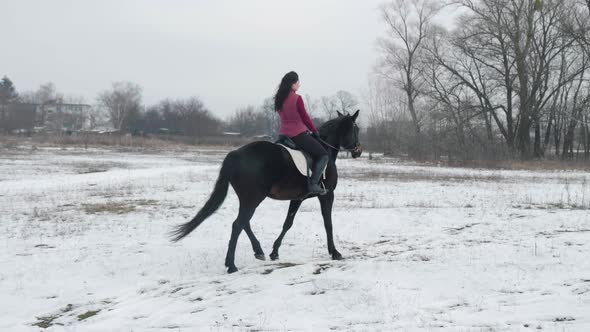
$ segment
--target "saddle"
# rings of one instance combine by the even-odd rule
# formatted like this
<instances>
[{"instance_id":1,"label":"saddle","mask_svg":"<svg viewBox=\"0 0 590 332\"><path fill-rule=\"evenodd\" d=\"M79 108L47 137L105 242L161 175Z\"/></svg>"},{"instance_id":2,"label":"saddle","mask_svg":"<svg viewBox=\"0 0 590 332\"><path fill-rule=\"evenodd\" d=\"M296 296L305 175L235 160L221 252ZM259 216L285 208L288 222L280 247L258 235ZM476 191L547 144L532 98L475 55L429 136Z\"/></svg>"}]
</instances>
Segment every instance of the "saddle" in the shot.
<instances>
[{"instance_id":1,"label":"saddle","mask_svg":"<svg viewBox=\"0 0 590 332\"><path fill-rule=\"evenodd\" d=\"M311 174L311 169L313 162L313 158L308 154L298 148L293 140L287 136L279 135L277 140L273 143L280 145L290 154L291 158L297 169L302 175L309 177ZM327 167L323 169L322 179L325 179L325 172Z\"/></svg>"}]
</instances>

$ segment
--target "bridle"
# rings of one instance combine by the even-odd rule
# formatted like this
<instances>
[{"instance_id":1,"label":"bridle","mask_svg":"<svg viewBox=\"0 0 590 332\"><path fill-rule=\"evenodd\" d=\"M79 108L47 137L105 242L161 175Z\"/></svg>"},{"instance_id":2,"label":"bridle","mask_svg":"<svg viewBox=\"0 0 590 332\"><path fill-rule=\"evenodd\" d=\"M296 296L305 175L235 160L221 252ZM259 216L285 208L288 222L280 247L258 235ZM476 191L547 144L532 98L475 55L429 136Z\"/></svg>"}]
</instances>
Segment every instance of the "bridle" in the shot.
<instances>
[{"instance_id":1,"label":"bridle","mask_svg":"<svg viewBox=\"0 0 590 332\"><path fill-rule=\"evenodd\" d=\"M318 136L318 140L327 146L337 151L338 152L343 151L347 151L353 153L358 153L361 146L358 139L358 128L356 124L354 124L354 128L353 128L355 135L355 141L351 146L347 147L336 148L336 147L330 144Z\"/></svg>"}]
</instances>

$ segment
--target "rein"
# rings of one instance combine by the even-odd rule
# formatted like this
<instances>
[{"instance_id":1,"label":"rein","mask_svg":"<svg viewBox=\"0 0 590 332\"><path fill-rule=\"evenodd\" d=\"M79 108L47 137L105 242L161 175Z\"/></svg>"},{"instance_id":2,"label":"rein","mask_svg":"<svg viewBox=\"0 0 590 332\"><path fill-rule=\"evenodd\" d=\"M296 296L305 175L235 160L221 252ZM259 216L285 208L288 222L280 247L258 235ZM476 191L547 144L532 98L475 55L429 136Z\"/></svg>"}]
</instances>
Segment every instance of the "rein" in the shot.
<instances>
[{"instance_id":1,"label":"rein","mask_svg":"<svg viewBox=\"0 0 590 332\"><path fill-rule=\"evenodd\" d=\"M327 142L320 137L317 137L318 140L327 146L339 152L342 151L354 152L358 152L359 145L360 144L356 143L354 148L337 148Z\"/></svg>"}]
</instances>

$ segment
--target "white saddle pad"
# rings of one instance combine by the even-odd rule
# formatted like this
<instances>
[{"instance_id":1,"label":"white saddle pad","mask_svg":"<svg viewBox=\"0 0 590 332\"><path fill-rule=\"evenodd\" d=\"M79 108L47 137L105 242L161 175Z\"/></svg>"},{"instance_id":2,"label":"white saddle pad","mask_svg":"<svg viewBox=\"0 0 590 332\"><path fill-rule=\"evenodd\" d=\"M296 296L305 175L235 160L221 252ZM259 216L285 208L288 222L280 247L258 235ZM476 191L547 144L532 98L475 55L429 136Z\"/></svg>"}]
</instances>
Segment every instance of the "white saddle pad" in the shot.
<instances>
[{"instance_id":1,"label":"white saddle pad","mask_svg":"<svg viewBox=\"0 0 590 332\"><path fill-rule=\"evenodd\" d=\"M278 144L288 151L290 155L290 156L299 172L303 175L307 177L308 176L307 169L308 169L307 165L307 161L304 155L301 151L292 149L284 145L280 144ZM325 171L327 167L325 167L323 171L322 178L325 179Z\"/></svg>"}]
</instances>

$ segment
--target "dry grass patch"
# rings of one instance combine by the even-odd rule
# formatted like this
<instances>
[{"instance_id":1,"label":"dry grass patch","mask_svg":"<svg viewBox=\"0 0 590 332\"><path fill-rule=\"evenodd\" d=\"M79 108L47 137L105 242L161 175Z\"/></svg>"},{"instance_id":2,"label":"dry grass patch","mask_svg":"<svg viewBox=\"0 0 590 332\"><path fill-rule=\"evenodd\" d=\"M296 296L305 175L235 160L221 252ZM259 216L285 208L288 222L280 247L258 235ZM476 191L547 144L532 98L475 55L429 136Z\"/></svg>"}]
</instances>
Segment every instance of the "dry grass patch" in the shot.
<instances>
[{"instance_id":1,"label":"dry grass patch","mask_svg":"<svg viewBox=\"0 0 590 332\"><path fill-rule=\"evenodd\" d=\"M135 205L130 205L126 203L120 202L106 202L108 203L86 204L82 204L82 207L87 214L109 213L116 214L122 214L129 213L135 211Z\"/></svg>"},{"instance_id":2,"label":"dry grass patch","mask_svg":"<svg viewBox=\"0 0 590 332\"><path fill-rule=\"evenodd\" d=\"M530 210L532 209L545 210L590 210L590 202L574 203L567 203L562 201L560 202L534 203L530 203L514 204L511 206L514 208Z\"/></svg>"},{"instance_id":3,"label":"dry grass patch","mask_svg":"<svg viewBox=\"0 0 590 332\"><path fill-rule=\"evenodd\" d=\"M59 318L60 318L60 316L56 314L57 315L44 316L40 317L36 317L38 321L31 325L44 329L48 328L53 325L53 321Z\"/></svg>"},{"instance_id":4,"label":"dry grass patch","mask_svg":"<svg viewBox=\"0 0 590 332\"><path fill-rule=\"evenodd\" d=\"M450 183L479 181L482 182L493 182L512 181L511 179L497 175L488 175L456 174L448 174L434 173L415 171L403 171L397 170L393 171L378 171L367 169L363 169L359 170L342 172L342 176L344 177L362 181L373 181L376 179L399 182L413 182L417 181L434 182L446 182Z\"/></svg>"},{"instance_id":5,"label":"dry grass patch","mask_svg":"<svg viewBox=\"0 0 590 332\"><path fill-rule=\"evenodd\" d=\"M129 203L133 203L140 206L150 206L157 205L159 202L157 200L149 199L141 199L137 200L129 201Z\"/></svg>"},{"instance_id":6,"label":"dry grass patch","mask_svg":"<svg viewBox=\"0 0 590 332\"><path fill-rule=\"evenodd\" d=\"M569 170L590 171L590 161L582 161L545 160L485 160L477 161L473 161L469 161L459 166L461 167L476 168L498 169L517 170L549 171L562 170Z\"/></svg>"},{"instance_id":7,"label":"dry grass patch","mask_svg":"<svg viewBox=\"0 0 590 332\"><path fill-rule=\"evenodd\" d=\"M127 165L121 162L78 162L73 165L74 173L81 174L89 174L93 173L106 172L114 168L125 168Z\"/></svg>"},{"instance_id":8,"label":"dry grass patch","mask_svg":"<svg viewBox=\"0 0 590 332\"><path fill-rule=\"evenodd\" d=\"M88 214L110 213L113 214L124 214L136 211L137 206L153 206L158 205L159 202L157 200L149 199L138 199L136 200L128 200L124 202L117 202L111 201L104 203L82 204L82 209Z\"/></svg>"},{"instance_id":9,"label":"dry grass patch","mask_svg":"<svg viewBox=\"0 0 590 332\"><path fill-rule=\"evenodd\" d=\"M38 321L32 324L32 326L35 326L44 329L48 328L54 325L64 325L59 323L54 323L55 320L62 317L65 314L73 310L74 306L72 304L68 304L68 305L61 309L58 313L51 315L46 316L36 317Z\"/></svg>"},{"instance_id":10,"label":"dry grass patch","mask_svg":"<svg viewBox=\"0 0 590 332\"><path fill-rule=\"evenodd\" d=\"M81 314L77 316L78 320L81 321L89 318L96 315L96 314L100 312L100 310L97 310L93 311L88 311L85 313Z\"/></svg>"}]
</instances>

